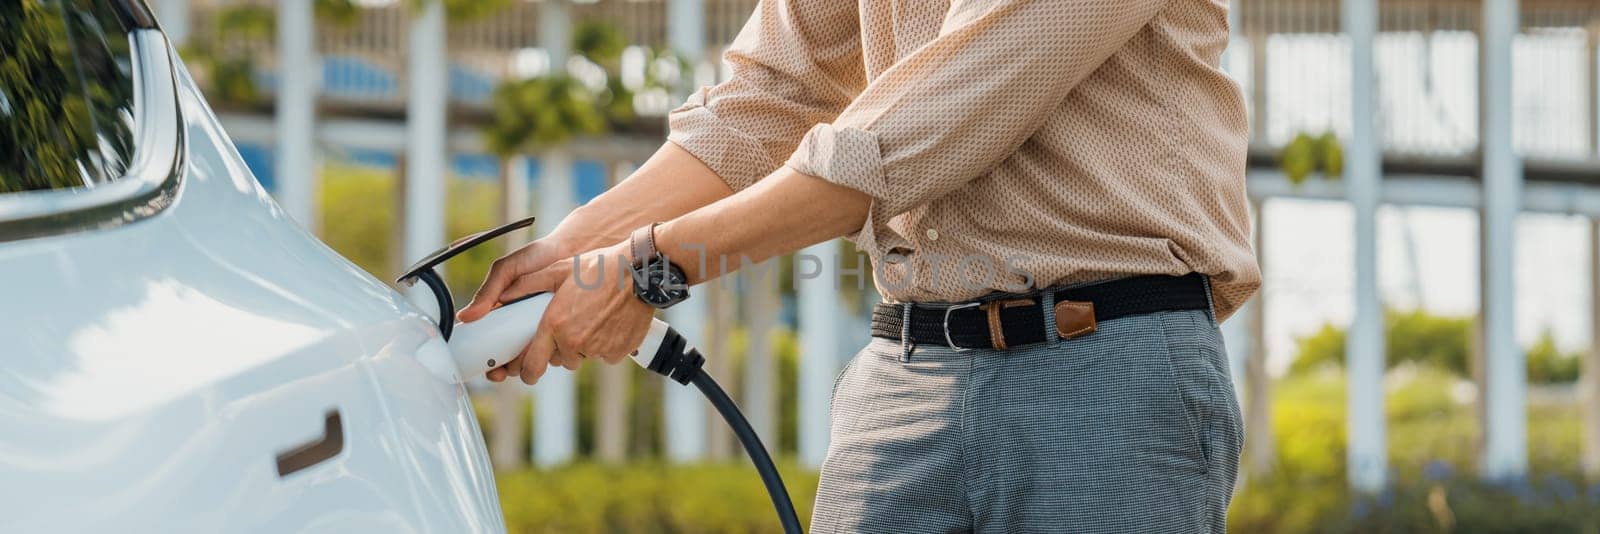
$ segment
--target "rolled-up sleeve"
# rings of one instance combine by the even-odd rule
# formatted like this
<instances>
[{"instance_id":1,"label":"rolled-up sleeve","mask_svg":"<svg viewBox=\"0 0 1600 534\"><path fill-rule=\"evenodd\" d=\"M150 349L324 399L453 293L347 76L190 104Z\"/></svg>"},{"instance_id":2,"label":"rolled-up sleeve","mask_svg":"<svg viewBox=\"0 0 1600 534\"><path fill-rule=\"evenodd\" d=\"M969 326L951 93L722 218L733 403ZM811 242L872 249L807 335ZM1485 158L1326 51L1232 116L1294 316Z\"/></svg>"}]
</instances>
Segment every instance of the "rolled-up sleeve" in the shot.
<instances>
[{"instance_id":1,"label":"rolled-up sleeve","mask_svg":"<svg viewBox=\"0 0 1600 534\"><path fill-rule=\"evenodd\" d=\"M1167 0L955 0L937 36L874 79L832 122L812 126L786 164L795 170L864 192L875 199L871 214L863 230L867 238L889 218L936 199L989 172L1022 145L1064 101L1068 94L1155 17Z\"/></svg>"},{"instance_id":2,"label":"rolled-up sleeve","mask_svg":"<svg viewBox=\"0 0 1600 534\"><path fill-rule=\"evenodd\" d=\"M730 68L731 77L721 84L700 89L669 115L669 140L690 152L718 174L735 192L743 189L776 170L794 150L811 126L833 120L865 87L855 2L803 0L763 0L722 58Z\"/></svg>"}]
</instances>

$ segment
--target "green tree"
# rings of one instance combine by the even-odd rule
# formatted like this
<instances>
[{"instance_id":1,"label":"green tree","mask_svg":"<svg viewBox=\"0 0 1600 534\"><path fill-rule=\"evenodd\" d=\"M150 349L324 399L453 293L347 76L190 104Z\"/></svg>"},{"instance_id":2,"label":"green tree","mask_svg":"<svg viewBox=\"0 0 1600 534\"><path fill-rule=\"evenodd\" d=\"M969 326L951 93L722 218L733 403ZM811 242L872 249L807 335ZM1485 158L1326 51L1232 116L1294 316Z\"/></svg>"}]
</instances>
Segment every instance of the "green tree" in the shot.
<instances>
[{"instance_id":1,"label":"green tree","mask_svg":"<svg viewBox=\"0 0 1600 534\"><path fill-rule=\"evenodd\" d=\"M1473 318L1432 315L1422 310L1402 311L1389 310L1385 315L1386 339L1386 366L1392 368L1403 363L1419 364L1446 371L1457 376L1469 376L1474 332ZM1299 339L1297 352L1290 369L1290 374L1300 374L1322 367L1342 367L1345 356L1346 329L1328 323L1312 334ZM1582 360L1577 354L1562 352L1556 347L1552 334L1546 331L1535 344L1526 350L1528 380L1535 383L1555 383L1576 381Z\"/></svg>"},{"instance_id":2,"label":"green tree","mask_svg":"<svg viewBox=\"0 0 1600 534\"><path fill-rule=\"evenodd\" d=\"M510 4L510 0L411 0L410 4L414 10L419 10L429 1L442 1L445 7L446 17L450 22L464 22L482 19L499 12Z\"/></svg>"},{"instance_id":3,"label":"green tree","mask_svg":"<svg viewBox=\"0 0 1600 534\"><path fill-rule=\"evenodd\" d=\"M1344 155L1342 146L1336 134L1329 131L1315 137L1307 133L1299 133L1281 149L1279 165L1287 180L1296 186L1303 183L1311 174L1320 170L1325 178L1333 179L1342 175L1344 164Z\"/></svg>"},{"instance_id":4,"label":"green tree","mask_svg":"<svg viewBox=\"0 0 1600 534\"><path fill-rule=\"evenodd\" d=\"M603 20L582 20L574 29L571 46L576 56L599 67L606 79L593 87L559 69L551 74L527 79L503 81L495 90L491 101L489 118L481 131L490 150L502 158L566 142L578 136L597 135L626 128L635 118L633 103L634 91L621 82L621 56L627 45L626 38L615 25ZM664 63L686 65L681 56L656 49L648 54L643 88L672 88L678 79L663 72L657 65Z\"/></svg>"},{"instance_id":5,"label":"green tree","mask_svg":"<svg viewBox=\"0 0 1600 534\"><path fill-rule=\"evenodd\" d=\"M492 152L504 158L540 147L561 143L578 135L603 133L607 126L606 118L596 104L596 95L575 78L564 74L503 82L493 93L489 119L482 131L487 145Z\"/></svg>"},{"instance_id":6,"label":"green tree","mask_svg":"<svg viewBox=\"0 0 1600 534\"><path fill-rule=\"evenodd\" d=\"M1387 359L1390 367L1406 362L1430 365L1462 376L1469 375L1474 331L1472 318L1433 315L1421 310L1403 311L1390 310L1386 315L1387 330L1386 345Z\"/></svg>"},{"instance_id":7,"label":"green tree","mask_svg":"<svg viewBox=\"0 0 1600 534\"><path fill-rule=\"evenodd\" d=\"M1469 373L1473 325L1471 317L1453 317L1433 315L1421 310L1403 311L1389 310L1385 315L1385 342L1386 364L1389 368L1405 362L1429 365L1460 375ZM1345 355L1346 329L1332 325L1325 325L1316 332L1299 340L1299 348L1295 359L1291 365L1291 373L1299 373L1307 370L1329 365L1342 367Z\"/></svg>"},{"instance_id":8,"label":"green tree","mask_svg":"<svg viewBox=\"0 0 1600 534\"><path fill-rule=\"evenodd\" d=\"M1316 168L1316 143L1309 135L1301 133L1295 136L1282 150L1280 154L1280 169L1291 184L1300 185Z\"/></svg>"},{"instance_id":9,"label":"green tree","mask_svg":"<svg viewBox=\"0 0 1600 534\"><path fill-rule=\"evenodd\" d=\"M1330 179L1340 177L1343 171L1344 157L1342 145L1337 136L1329 130L1317 138L1317 155L1319 165L1326 177Z\"/></svg>"},{"instance_id":10,"label":"green tree","mask_svg":"<svg viewBox=\"0 0 1600 534\"><path fill-rule=\"evenodd\" d=\"M1573 383L1580 377L1582 363L1581 354L1561 351L1557 346L1552 332L1545 330L1533 346L1526 351L1527 369L1527 380L1536 383Z\"/></svg>"},{"instance_id":11,"label":"green tree","mask_svg":"<svg viewBox=\"0 0 1600 534\"><path fill-rule=\"evenodd\" d=\"M262 99L254 78L256 68L255 56L250 52L227 43L241 41L270 41L276 32L276 12L268 5L245 4L221 7L215 16L215 26L212 31L196 34L182 51L182 55L211 102L225 106L254 104Z\"/></svg>"},{"instance_id":12,"label":"green tree","mask_svg":"<svg viewBox=\"0 0 1600 534\"><path fill-rule=\"evenodd\" d=\"M260 103L262 97L255 81L257 66L255 51L231 44L241 41L274 42L277 20L275 6L268 4L239 4L222 6L215 16L215 26L212 31L193 36L181 52L192 72L213 104L247 106ZM313 8L317 23L346 28L359 20L363 8L353 0L314 0ZM483 2L483 4L503 7L503 2Z\"/></svg>"}]
</instances>

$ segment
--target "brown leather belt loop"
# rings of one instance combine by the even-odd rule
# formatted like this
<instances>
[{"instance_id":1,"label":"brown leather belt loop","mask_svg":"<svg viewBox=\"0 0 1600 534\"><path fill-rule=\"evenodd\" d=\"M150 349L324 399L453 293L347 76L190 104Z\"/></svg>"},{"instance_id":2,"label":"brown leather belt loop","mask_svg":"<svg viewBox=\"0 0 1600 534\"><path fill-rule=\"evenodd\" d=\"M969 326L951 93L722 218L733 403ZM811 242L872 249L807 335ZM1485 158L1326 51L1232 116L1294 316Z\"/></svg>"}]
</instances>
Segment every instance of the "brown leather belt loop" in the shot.
<instances>
[{"instance_id":1,"label":"brown leather belt loop","mask_svg":"<svg viewBox=\"0 0 1600 534\"><path fill-rule=\"evenodd\" d=\"M1057 333L1061 340L1065 340L1092 334L1097 330L1096 316L1093 302L1064 300L1056 303L1055 308L1055 314Z\"/></svg>"},{"instance_id":2,"label":"brown leather belt loop","mask_svg":"<svg viewBox=\"0 0 1600 534\"><path fill-rule=\"evenodd\" d=\"M979 307L986 312L990 335L992 348L996 350L1004 350L1008 347L1004 335L1000 313L1002 309L1020 306L1027 306L1036 304L1032 299L1007 299L987 302Z\"/></svg>"}]
</instances>

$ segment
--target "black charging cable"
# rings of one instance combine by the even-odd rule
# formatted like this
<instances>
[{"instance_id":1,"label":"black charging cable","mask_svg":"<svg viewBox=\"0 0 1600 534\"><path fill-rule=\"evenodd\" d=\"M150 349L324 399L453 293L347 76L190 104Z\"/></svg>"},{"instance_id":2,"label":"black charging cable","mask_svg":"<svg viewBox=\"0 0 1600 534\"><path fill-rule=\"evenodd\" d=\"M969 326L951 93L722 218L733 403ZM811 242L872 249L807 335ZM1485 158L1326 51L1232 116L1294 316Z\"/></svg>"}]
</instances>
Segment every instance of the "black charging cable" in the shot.
<instances>
[{"instance_id":1,"label":"black charging cable","mask_svg":"<svg viewBox=\"0 0 1600 534\"><path fill-rule=\"evenodd\" d=\"M698 388L724 419L736 435L756 468L770 497L781 524L786 534L802 534L803 530L796 512L775 464L755 431L734 402L713 378L703 370L704 359L675 329L669 328L647 369L685 385L692 384Z\"/></svg>"}]
</instances>

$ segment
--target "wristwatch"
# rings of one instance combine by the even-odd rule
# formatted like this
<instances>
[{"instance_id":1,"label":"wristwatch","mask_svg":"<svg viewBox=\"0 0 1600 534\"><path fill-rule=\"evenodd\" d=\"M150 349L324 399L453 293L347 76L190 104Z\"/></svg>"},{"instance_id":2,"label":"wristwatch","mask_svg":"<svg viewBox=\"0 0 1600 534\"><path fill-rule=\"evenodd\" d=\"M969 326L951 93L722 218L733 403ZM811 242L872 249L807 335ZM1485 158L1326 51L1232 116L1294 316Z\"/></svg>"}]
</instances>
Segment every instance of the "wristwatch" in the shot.
<instances>
[{"instance_id":1,"label":"wristwatch","mask_svg":"<svg viewBox=\"0 0 1600 534\"><path fill-rule=\"evenodd\" d=\"M636 296L656 309L666 309L689 298L687 278L681 268L669 261L667 257L657 250L654 239L654 228L660 223L655 223L641 227L634 231L630 239L632 258L632 279Z\"/></svg>"}]
</instances>

